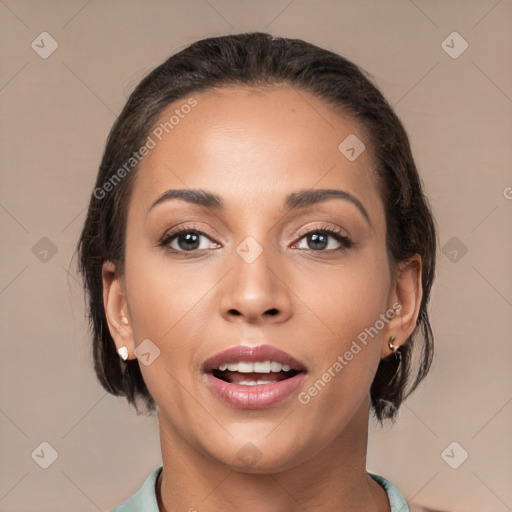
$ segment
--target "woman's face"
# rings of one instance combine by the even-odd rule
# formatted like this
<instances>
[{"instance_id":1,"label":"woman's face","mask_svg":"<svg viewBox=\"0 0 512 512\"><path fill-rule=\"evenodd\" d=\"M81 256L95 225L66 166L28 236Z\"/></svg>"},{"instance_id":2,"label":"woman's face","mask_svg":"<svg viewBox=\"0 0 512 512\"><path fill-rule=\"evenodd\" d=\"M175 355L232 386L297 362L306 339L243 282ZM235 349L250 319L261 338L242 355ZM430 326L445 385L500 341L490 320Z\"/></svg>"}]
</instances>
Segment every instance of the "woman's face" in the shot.
<instances>
[{"instance_id":1,"label":"woman's face","mask_svg":"<svg viewBox=\"0 0 512 512\"><path fill-rule=\"evenodd\" d=\"M141 163L130 200L127 220L125 273L118 282L119 304L133 334L130 357L137 346L145 355L139 364L148 389L158 404L160 421L169 439L179 440L204 455L229 467L258 472L290 468L364 431L368 420L369 389L380 359L391 353L387 345L397 301L391 280L386 252L384 207L374 177L369 142L359 124L335 114L330 107L306 93L283 87L270 90L229 89L193 95L198 104L163 136ZM170 106L160 118L165 122L186 99ZM367 146L364 152L354 145L354 135ZM320 189L338 192L319 194Z\"/></svg>"}]
</instances>

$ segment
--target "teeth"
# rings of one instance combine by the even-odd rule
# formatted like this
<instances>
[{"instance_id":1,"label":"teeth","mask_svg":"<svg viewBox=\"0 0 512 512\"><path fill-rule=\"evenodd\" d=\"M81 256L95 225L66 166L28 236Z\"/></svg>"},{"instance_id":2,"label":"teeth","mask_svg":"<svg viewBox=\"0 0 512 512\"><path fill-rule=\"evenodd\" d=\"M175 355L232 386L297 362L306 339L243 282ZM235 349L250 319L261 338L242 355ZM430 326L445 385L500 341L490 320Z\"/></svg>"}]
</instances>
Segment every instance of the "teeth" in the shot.
<instances>
[{"instance_id":1,"label":"teeth","mask_svg":"<svg viewBox=\"0 0 512 512\"><path fill-rule=\"evenodd\" d=\"M237 371L240 373L253 373L254 371L254 365L253 363L239 362L237 366L237 370L233 370L233 371Z\"/></svg>"},{"instance_id":2,"label":"teeth","mask_svg":"<svg viewBox=\"0 0 512 512\"><path fill-rule=\"evenodd\" d=\"M268 384L272 383L275 381L260 380L256 381L252 380L242 380L244 381L240 381L236 384L250 386Z\"/></svg>"},{"instance_id":3,"label":"teeth","mask_svg":"<svg viewBox=\"0 0 512 512\"><path fill-rule=\"evenodd\" d=\"M283 366L279 363L275 362L271 362L270 367L271 371L273 372L277 372L281 371L282 367Z\"/></svg>"},{"instance_id":4,"label":"teeth","mask_svg":"<svg viewBox=\"0 0 512 512\"><path fill-rule=\"evenodd\" d=\"M283 371L287 372L291 370L291 365L283 364L273 361L252 362L224 363L220 364L218 368L221 371L229 370L228 371L243 373L266 373ZM251 380L246 382L252 382Z\"/></svg>"},{"instance_id":5,"label":"teeth","mask_svg":"<svg viewBox=\"0 0 512 512\"><path fill-rule=\"evenodd\" d=\"M256 362L253 364L254 372L259 373L270 373L271 369L271 363L270 361L266 361L264 362Z\"/></svg>"}]
</instances>

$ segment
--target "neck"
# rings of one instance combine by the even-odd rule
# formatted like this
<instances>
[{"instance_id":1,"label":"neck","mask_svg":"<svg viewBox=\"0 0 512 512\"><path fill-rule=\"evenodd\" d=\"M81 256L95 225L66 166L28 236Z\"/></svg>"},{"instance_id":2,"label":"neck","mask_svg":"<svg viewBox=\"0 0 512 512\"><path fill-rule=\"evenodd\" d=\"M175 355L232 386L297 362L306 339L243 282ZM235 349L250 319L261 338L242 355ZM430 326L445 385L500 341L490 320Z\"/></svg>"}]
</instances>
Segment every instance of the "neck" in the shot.
<instances>
[{"instance_id":1,"label":"neck","mask_svg":"<svg viewBox=\"0 0 512 512\"><path fill-rule=\"evenodd\" d=\"M287 469L263 474L243 472L215 460L191 445L175 431L160 413L159 422L163 462L163 470L157 482L157 495L160 512L190 511L213 512L220 510L227 512L254 512L262 510L270 512L305 512L333 512L363 511L372 512L390 512L389 501L385 492L366 472L366 460L368 425L368 402L354 416L347 428L314 456Z\"/></svg>"}]
</instances>

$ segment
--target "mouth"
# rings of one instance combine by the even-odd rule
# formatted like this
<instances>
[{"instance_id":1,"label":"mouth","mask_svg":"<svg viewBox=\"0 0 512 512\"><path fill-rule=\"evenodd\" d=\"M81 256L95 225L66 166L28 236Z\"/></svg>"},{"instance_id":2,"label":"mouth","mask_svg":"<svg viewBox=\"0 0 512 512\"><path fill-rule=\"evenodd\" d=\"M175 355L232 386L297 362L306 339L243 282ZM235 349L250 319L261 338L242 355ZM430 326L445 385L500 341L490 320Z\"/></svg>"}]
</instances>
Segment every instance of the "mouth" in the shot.
<instances>
[{"instance_id":1,"label":"mouth","mask_svg":"<svg viewBox=\"0 0 512 512\"><path fill-rule=\"evenodd\" d=\"M212 371L213 376L226 382L249 386L269 384L282 381L293 377L298 374L298 370L293 369L288 365L280 363L276 361L266 360L267 361L224 363L220 363L219 368Z\"/></svg>"},{"instance_id":2,"label":"mouth","mask_svg":"<svg viewBox=\"0 0 512 512\"><path fill-rule=\"evenodd\" d=\"M274 347L266 345L255 347L241 345L216 355L205 362L203 369L206 376L208 385L215 396L232 407L244 409L259 409L273 406L289 397L301 384L307 372L305 365L288 354Z\"/></svg>"}]
</instances>

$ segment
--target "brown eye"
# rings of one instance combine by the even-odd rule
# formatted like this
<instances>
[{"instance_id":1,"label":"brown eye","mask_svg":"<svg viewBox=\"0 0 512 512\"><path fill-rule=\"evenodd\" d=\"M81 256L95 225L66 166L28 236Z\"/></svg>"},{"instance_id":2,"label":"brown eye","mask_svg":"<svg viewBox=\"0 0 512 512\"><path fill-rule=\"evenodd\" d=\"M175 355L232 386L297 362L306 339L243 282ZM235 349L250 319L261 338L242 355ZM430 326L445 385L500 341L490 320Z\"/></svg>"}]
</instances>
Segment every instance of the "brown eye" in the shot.
<instances>
[{"instance_id":1,"label":"brown eye","mask_svg":"<svg viewBox=\"0 0 512 512\"><path fill-rule=\"evenodd\" d=\"M199 248L201 235L194 233L190 232L185 234L181 234L175 237L178 247L182 250L188 251L193 250Z\"/></svg>"}]
</instances>

